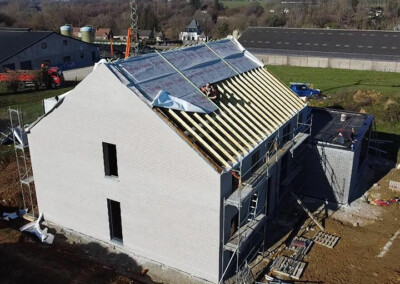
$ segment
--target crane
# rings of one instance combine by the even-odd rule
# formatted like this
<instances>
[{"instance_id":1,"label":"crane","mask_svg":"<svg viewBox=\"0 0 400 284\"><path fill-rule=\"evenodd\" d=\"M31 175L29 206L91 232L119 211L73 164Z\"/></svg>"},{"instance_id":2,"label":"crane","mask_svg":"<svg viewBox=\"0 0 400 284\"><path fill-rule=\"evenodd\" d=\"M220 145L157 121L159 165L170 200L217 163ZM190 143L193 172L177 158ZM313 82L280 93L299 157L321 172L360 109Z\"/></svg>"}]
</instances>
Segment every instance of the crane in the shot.
<instances>
[{"instance_id":1,"label":"crane","mask_svg":"<svg viewBox=\"0 0 400 284\"><path fill-rule=\"evenodd\" d=\"M138 54L138 20L137 7L136 0L130 0L131 21L131 26L128 30L126 47L125 54L125 58L132 56L134 56Z\"/></svg>"}]
</instances>

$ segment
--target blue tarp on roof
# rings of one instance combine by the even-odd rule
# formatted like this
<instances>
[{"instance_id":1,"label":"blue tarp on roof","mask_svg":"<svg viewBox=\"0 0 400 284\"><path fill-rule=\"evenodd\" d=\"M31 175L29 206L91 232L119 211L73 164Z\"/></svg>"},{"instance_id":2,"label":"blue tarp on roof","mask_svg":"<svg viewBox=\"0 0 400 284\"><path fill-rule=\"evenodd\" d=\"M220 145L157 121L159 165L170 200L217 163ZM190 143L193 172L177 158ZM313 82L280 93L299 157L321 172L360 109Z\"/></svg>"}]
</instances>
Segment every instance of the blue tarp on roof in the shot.
<instances>
[{"instance_id":1,"label":"blue tarp on roof","mask_svg":"<svg viewBox=\"0 0 400 284\"><path fill-rule=\"evenodd\" d=\"M263 64L246 51L243 48L237 41L229 39L225 39L219 41L163 52L159 54L156 53L144 55L115 62L110 64L114 72L117 70L118 76L122 75L129 85L139 90L150 103L159 99L160 93L168 93L168 98L177 98L195 106L193 109L201 109L205 113L209 113L216 110L217 106L213 103L199 90L203 86L208 82L212 83L220 81L261 66ZM154 106L167 107L166 105L156 105ZM188 109L181 109L187 111L191 111Z\"/></svg>"}]
</instances>

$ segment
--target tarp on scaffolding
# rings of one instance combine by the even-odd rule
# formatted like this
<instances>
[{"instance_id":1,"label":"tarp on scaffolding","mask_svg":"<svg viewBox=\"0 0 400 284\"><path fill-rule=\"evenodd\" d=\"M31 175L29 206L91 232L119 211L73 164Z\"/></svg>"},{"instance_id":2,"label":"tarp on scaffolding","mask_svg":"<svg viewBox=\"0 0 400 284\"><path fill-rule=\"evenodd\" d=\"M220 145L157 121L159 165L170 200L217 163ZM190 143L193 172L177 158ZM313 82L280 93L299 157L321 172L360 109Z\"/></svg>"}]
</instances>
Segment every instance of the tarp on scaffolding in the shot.
<instances>
[{"instance_id":1,"label":"tarp on scaffolding","mask_svg":"<svg viewBox=\"0 0 400 284\"><path fill-rule=\"evenodd\" d=\"M184 111L210 113L217 109L217 106L210 101L199 89L208 82L212 83L220 81L261 66L264 65L245 50L236 40L230 39L225 39L215 42L202 44L160 53L154 53L119 61L109 64L110 69L126 84L134 91L139 90L141 94L151 105L161 107L169 107L168 104L162 105L152 104L161 93L165 99L166 92L171 99L172 98L187 102L187 104L173 104L174 108ZM185 107L190 105L190 109ZM182 105L177 108L177 105Z\"/></svg>"}]
</instances>

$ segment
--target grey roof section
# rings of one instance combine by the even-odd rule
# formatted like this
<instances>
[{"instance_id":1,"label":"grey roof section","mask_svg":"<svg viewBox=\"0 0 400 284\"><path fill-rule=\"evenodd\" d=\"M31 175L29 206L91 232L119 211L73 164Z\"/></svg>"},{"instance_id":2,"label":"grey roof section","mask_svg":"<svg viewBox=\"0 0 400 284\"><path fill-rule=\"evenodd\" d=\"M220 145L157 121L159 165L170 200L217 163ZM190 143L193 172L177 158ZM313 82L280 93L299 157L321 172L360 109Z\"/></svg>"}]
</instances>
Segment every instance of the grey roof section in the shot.
<instances>
[{"instance_id":1,"label":"grey roof section","mask_svg":"<svg viewBox=\"0 0 400 284\"><path fill-rule=\"evenodd\" d=\"M304 29L257 27L250 27L243 32L239 42L247 49L254 52L286 54L326 56L350 58L360 58L377 59L400 60L400 32L387 31L345 30L323 29Z\"/></svg>"},{"instance_id":2,"label":"grey roof section","mask_svg":"<svg viewBox=\"0 0 400 284\"><path fill-rule=\"evenodd\" d=\"M192 20L187 27L187 28L192 29L196 29L200 26L199 25L196 19L192 19Z\"/></svg>"},{"instance_id":3,"label":"grey roof section","mask_svg":"<svg viewBox=\"0 0 400 284\"><path fill-rule=\"evenodd\" d=\"M223 80L256 68L262 66L262 63L247 52L243 48L236 40L225 39L208 44L200 44L165 52L149 54L118 61L109 64L110 68L120 79L124 83L134 91L138 89L145 98L147 102L151 103L161 92L166 92L174 97L185 101L202 109L206 114L214 111L218 108L200 91L200 87L204 86L207 82L212 83Z\"/></svg>"},{"instance_id":4,"label":"grey roof section","mask_svg":"<svg viewBox=\"0 0 400 284\"><path fill-rule=\"evenodd\" d=\"M0 29L0 62L4 61L27 48L44 38L54 33L50 31L36 31L8 29Z\"/></svg>"}]
</instances>

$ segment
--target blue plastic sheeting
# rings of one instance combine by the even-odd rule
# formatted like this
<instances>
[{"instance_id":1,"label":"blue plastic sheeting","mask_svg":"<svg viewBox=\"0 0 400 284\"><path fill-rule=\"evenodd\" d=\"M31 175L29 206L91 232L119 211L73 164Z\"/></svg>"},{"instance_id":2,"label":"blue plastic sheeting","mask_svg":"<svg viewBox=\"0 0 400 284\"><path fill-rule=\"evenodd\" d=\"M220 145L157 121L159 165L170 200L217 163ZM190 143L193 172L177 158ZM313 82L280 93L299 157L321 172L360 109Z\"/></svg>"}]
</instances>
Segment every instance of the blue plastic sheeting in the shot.
<instances>
[{"instance_id":1,"label":"blue plastic sheeting","mask_svg":"<svg viewBox=\"0 0 400 284\"><path fill-rule=\"evenodd\" d=\"M226 79L255 68L262 66L262 63L246 51L237 41L227 39L206 44L204 44L163 52L159 54L155 53L119 61L110 64L119 72L118 76L123 75L127 80L132 89L138 89L144 96L152 106L167 107L171 103L160 103L160 98L176 98L187 102L187 104L178 104L184 106L192 106L190 107L181 109L185 111L202 110L197 112L209 113L214 111L218 108L200 91L200 87L204 86L207 82L213 83ZM167 95L160 97L160 93L167 93ZM176 109L177 104L174 104L174 109ZM157 99L157 103L152 103Z\"/></svg>"}]
</instances>

